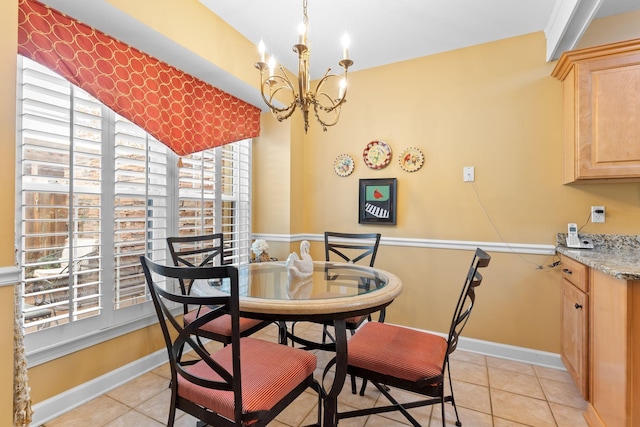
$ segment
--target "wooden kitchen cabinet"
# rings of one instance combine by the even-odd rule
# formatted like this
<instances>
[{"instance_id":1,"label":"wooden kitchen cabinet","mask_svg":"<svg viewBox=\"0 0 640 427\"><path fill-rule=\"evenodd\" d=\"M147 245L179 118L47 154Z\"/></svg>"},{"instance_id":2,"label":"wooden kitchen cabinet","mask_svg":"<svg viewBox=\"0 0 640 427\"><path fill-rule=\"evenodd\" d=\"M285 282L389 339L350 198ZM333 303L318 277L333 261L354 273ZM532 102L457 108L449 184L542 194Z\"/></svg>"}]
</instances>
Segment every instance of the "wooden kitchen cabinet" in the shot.
<instances>
[{"instance_id":1,"label":"wooden kitchen cabinet","mask_svg":"<svg viewBox=\"0 0 640 427\"><path fill-rule=\"evenodd\" d=\"M588 355L589 351L589 303L588 294L589 284L588 267L569 258L561 256L563 281L562 290L562 347L561 358L567 370L573 378L584 399L588 401L589 395Z\"/></svg>"},{"instance_id":2,"label":"wooden kitchen cabinet","mask_svg":"<svg viewBox=\"0 0 640 427\"><path fill-rule=\"evenodd\" d=\"M551 74L563 82L563 183L601 182L610 180L623 181L640 181L640 38L606 45L564 52Z\"/></svg>"},{"instance_id":3,"label":"wooden kitchen cabinet","mask_svg":"<svg viewBox=\"0 0 640 427\"><path fill-rule=\"evenodd\" d=\"M640 427L640 281L630 281L617 279L598 270L590 269L591 293L590 340L590 395L588 408L585 417L590 427Z\"/></svg>"},{"instance_id":4,"label":"wooden kitchen cabinet","mask_svg":"<svg viewBox=\"0 0 640 427\"><path fill-rule=\"evenodd\" d=\"M592 268L562 254L562 314L563 338L561 359L588 403L584 417L589 427L640 427L640 280L629 280L619 279L596 268Z\"/></svg>"}]
</instances>

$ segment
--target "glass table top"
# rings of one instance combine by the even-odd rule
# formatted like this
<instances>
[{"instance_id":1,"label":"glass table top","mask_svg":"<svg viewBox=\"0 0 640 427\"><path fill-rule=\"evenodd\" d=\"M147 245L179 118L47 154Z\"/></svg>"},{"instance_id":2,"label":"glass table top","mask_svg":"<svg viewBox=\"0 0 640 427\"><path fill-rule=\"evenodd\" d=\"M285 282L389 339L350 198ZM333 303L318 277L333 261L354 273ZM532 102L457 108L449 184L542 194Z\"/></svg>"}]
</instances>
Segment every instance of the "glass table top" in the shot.
<instances>
[{"instance_id":1,"label":"glass table top","mask_svg":"<svg viewBox=\"0 0 640 427\"><path fill-rule=\"evenodd\" d=\"M270 262L238 265L240 300L240 308L242 312L292 314L317 314L340 313L376 307L387 304L400 294L402 287L400 280L394 274L378 269L359 265L318 261L314 261L312 274L304 277L298 277L287 269L285 262ZM196 295L213 295L229 292L228 281L205 280L194 283L191 292Z\"/></svg>"}]
</instances>

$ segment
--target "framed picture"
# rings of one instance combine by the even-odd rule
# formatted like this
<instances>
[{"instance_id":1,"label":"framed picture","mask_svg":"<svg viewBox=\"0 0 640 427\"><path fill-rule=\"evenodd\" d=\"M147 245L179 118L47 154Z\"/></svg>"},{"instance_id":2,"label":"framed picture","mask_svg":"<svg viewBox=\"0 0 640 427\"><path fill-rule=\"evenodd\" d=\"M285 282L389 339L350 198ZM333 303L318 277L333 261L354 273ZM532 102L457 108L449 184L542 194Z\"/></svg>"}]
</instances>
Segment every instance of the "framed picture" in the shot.
<instances>
[{"instance_id":1,"label":"framed picture","mask_svg":"<svg viewBox=\"0 0 640 427\"><path fill-rule=\"evenodd\" d=\"M373 223L378 224L396 224L396 196L397 182L396 178L388 178L384 179L359 179L359 224Z\"/></svg>"}]
</instances>

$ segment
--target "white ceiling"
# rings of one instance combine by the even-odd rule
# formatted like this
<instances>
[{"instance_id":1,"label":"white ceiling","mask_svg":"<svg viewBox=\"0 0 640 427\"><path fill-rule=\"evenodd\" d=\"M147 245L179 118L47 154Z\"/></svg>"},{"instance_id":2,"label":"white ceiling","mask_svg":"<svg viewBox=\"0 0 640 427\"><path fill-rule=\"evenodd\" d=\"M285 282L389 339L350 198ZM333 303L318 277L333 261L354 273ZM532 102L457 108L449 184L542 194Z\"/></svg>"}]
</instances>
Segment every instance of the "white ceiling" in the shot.
<instances>
[{"instance_id":1,"label":"white ceiling","mask_svg":"<svg viewBox=\"0 0 640 427\"><path fill-rule=\"evenodd\" d=\"M338 72L342 51L340 41L344 33L348 33L351 40L349 52L354 65L349 71L356 71L423 56L543 30L548 37L548 58L557 58L563 49L571 49L592 19L640 9L640 0L386 0L308 0L309 35L312 78L319 78L329 67ZM144 26L104 0L42 0L46 4L148 53L261 108L265 106L254 87L230 75L169 39ZM297 59L292 47L297 39L297 29L302 19L302 0L199 0L256 45L262 37L269 53L275 55L277 60L291 70L297 70Z\"/></svg>"},{"instance_id":2,"label":"white ceiling","mask_svg":"<svg viewBox=\"0 0 640 427\"><path fill-rule=\"evenodd\" d=\"M309 39L311 47L311 78L319 78L329 67L339 71L338 61L342 59L341 38L346 31L351 39L350 56L354 61L353 71L359 70L539 31L546 30L556 5L572 3L592 3L597 7L596 18L639 9L640 0L400 0L375 1L371 0L308 0ZM297 29L302 20L303 13L302 0L198 0L255 44L262 38L269 53L274 53L277 60L291 70L297 70L297 56L291 49L297 38Z\"/></svg>"}]
</instances>

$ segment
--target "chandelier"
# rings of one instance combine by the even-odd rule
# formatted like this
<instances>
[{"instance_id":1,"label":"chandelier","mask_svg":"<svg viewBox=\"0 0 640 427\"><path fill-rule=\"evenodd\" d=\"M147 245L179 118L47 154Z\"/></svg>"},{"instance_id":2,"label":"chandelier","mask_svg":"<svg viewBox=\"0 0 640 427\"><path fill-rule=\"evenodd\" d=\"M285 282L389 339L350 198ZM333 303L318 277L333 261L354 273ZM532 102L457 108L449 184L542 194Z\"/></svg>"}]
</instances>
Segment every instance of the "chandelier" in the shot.
<instances>
[{"instance_id":1,"label":"chandelier","mask_svg":"<svg viewBox=\"0 0 640 427\"><path fill-rule=\"evenodd\" d=\"M353 61L348 58L348 46L349 40L346 33L342 40L343 48L343 59L338 63L344 70L343 75L331 74L330 67L318 82L314 90L310 91L310 75L309 71L310 49L307 37L308 22L307 11L307 0L303 0L303 21L299 28L298 42L293 46L293 50L298 56L298 71L297 82L282 66L278 67L278 73L276 73L276 61L272 55L265 63L265 45L261 39L258 47L260 59L254 66L260 71L262 98L278 121L287 120L299 107L304 119L304 129L306 134L309 124L309 111L313 108L316 119L321 125L324 131L338 122L341 108L346 101L348 68L353 65ZM283 103L277 105L277 101Z\"/></svg>"}]
</instances>

